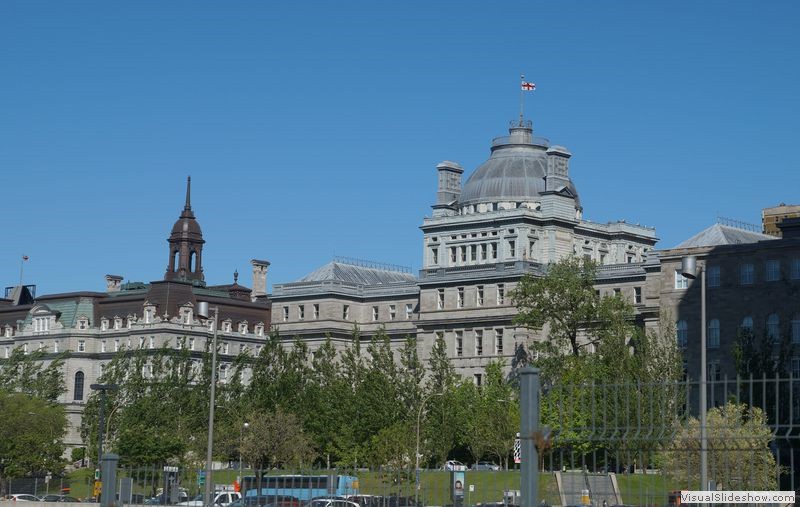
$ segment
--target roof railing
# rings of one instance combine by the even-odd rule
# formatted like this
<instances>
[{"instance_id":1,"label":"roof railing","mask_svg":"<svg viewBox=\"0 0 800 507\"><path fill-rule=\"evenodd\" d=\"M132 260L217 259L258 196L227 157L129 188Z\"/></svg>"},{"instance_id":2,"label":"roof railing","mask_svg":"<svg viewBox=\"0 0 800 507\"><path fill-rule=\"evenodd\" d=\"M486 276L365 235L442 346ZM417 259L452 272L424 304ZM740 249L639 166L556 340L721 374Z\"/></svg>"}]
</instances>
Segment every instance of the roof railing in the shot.
<instances>
[{"instance_id":1,"label":"roof railing","mask_svg":"<svg viewBox=\"0 0 800 507\"><path fill-rule=\"evenodd\" d=\"M334 256L333 261L338 263L380 270L407 273L413 273L410 267L361 259L341 256Z\"/></svg>"}]
</instances>

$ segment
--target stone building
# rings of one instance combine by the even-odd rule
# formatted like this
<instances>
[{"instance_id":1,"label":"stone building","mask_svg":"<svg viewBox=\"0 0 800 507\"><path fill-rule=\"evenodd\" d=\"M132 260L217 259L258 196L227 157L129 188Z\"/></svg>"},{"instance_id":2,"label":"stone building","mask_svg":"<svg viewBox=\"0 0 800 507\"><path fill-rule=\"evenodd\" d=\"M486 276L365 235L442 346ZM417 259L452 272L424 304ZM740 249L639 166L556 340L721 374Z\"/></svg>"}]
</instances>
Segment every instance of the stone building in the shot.
<instances>
[{"instance_id":1,"label":"stone building","mask_svg":"<svg viewBox=\"0 0 800 507\"><path fill-rule=\"evenodd\" d=\"M657 240L654 229L621 221L603 224L585 220L577 189L571 178L569 164L572 154L564 147L550 144L545 138L534 137L530 121L511 125L509 136L493 139L488 160L473 172L462 187L463 167L448 160L436 166L438 179L437 198L431 216L423 220L423 264L418 277L384 266L361 266L335 261L296 282L275 285L271 298L274 309L273 325L283 337L297 336L317 343L329 335L337 341L348 338L355 323L367 337L382 326L397 345L404 336L416 336L421 358L427 359L437 336L443 336L457 371L481 384L485 365L494 358L510 361L517 345L541 338L512 324L515 311L507 295L525 273L541 274L547 264L572 255L593 259L601 265L598 291L623 293L635 304L641 318L649 323L658 322L658 296L644 290L648 272L658 271L657 259L651 252Z\"/></svg>"},{"instance_id":2,"label":"stone building","mask_svg":"<svg viewBox=\"0 0 800 507\"><path fill-rule=\"evenodd\" d=\"M81 414L91 386L101 374L104 366L119 350L147 349L154 351L162 347L189 348L198 361L212 335L213 322L197 316L194 310L198 301L206 301L219 308L220 380L225 382L230 361L241 352L258 353L269 330L270 306L266 296L267 261L253 260L253 290L238 284L238 274L234 273L233 284L207 285L202 263L203 236L190 204L190 183L187 184L185 205L169 236L168 266L163 279L146 283L136 282L122 283L123 276L106 275L107 292L76 292L36 296L34 286L8 287L0 304L0 357L8 357L17 346L25 351L44 350L48 360L66 352L64 371L67 390L59 400L66 405L70 426L65 442L69 447L82 445L79 433Z\"/></svg>"},{"instance_id":3,"label":"stone building","mask_svg":"<svg viewBox=\"0 0 800 507\"><path fill-rule=\"evenodd\" d=\"M696 255L699 269L706 271L707 373L709 380L721 380L725 377L734 378L737 374L733 352L733 348L740 330L748 329L758 336L765 335L775 342L775 359L781 339L789 339L795 351L787 366L795 378L800 378L800 219L787 219L779 224L782 231L782 238L719 223L704 230L673 248L660 251L660 273L656 279L661 312L672 317L676 325L678 345L684 349L685 367L690 378L699 379L700 336L701 330L700 279L689 280L681 274L681 259L688 255Z\"/></svg>"}]
</instances>

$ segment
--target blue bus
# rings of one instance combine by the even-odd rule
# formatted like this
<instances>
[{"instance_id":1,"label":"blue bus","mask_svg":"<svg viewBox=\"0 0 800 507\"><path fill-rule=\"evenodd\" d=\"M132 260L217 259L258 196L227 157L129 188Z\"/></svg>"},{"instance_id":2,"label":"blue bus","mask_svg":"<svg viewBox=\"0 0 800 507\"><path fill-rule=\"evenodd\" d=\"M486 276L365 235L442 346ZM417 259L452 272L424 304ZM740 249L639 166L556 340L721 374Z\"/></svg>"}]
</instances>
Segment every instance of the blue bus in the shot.
<instances>
[{"instance_id":1,"label":"blue bus","mask_svg":"<svg viewBox=\"0 0 800 507\"><path fill-rule=\"evenodd\" d=\"M359 480L356 476L340 475L270 475L264 474L260 476L246 476L242 478L241 492L245 498L258 496L269 497L293 497L302 501L308 501L314 498L325 497L355 495L359 493Z\"/></svg>"}]
</instances>

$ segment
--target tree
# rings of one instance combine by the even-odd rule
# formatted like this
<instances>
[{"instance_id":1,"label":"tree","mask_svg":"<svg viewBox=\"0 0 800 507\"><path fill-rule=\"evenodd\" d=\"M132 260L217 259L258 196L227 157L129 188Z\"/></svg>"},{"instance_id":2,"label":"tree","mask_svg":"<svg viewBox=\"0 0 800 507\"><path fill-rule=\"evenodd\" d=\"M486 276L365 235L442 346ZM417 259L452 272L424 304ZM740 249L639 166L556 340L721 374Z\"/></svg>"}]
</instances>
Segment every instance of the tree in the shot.
<instances>
[{"instance_id":1,"label":"tree","mask_svg":"<svg viewBox=\"0 0 800 507\"><path fill-rule=\"evenodd\" d=\"M2 419L0 426L0 479L18 477L46 472L60 473L65 463L62 458L64 451L62 440L66 432L68 421L62 405L22 393L11 393L0 389L0 412Z\"/></svg>"},{"instance_id":2,"label":"tree","mask_svg":"<svg viewBox=\"0 0 800 507\"><path fill-rule=\"evenodd\" d=\"M770 449L774 436L768 425L763 411L759 408L739 403L728 403L723 406L710 409L707 414L708 456L708 470L720 489L731 490L777 490L777 480L780 470ZM677 481L676 486L680 485L691 490L698 485L694 482L699 474L699 421L693 417L677 428L673 439L664 446L661 458L662 468Z\"/></svg>"},{"instance_id":3,"label":"tree","mask_svg":"<svg viewBox=\"0 0 800 507\"><path fill-rule=\"evenodd\" d=\"M10 392L16 392L25 393L44 400L56 401L66 390L63 372L64 355L60 355L51 360L46 360L46 353L40 349L26 354L21 346L16 346L9 357L0 361L0 388Z\"/></svg>"},{"instance_id":4,"label":"tree","mask_svg":"<svg viewBox=\"0 0 800 507\"><path fill-rule=\"evenodd\" d=\"M434 343L428 362L428 374L425 386L425 394L428 398L426 406L421 408L425 409L424 420L424 428L421 432L425 444L420 446L426 450L426 455L430 457L431 464L438 465L445 462L453 449L463 443L463 432L461 426L465 418L460 418L459 414L467 405L464 400L458 401L457 390L459 383L459 379L447 354L447 346L442 335L438 335ZM415 415L421 409L415 406Z\"/></svg>"},{"instance_id":5,"label":"tree","mask_svg":"<svg viewBox=\"0 0 800 507\"><path fill-rule=\"evenodd\" d=\"M310 438L305 434L299 421L295 415L279 408L272 412L254 412L248 415L250 426L244 436L241 450L243 459L259 469L264 469L274 466L295 466L300 467L304 464L309 465L312 459L313 452Z\"/></svg>"}]
</instances>

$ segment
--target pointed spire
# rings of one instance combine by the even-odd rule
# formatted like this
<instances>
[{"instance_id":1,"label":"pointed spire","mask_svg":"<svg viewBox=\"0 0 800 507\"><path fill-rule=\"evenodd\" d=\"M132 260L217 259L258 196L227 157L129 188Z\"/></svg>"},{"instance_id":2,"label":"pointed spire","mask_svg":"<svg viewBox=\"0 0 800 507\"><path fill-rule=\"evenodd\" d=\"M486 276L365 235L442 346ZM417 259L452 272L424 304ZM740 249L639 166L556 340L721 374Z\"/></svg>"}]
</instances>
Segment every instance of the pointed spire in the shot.
<instances>
[{"instance_id":1,"label":"pointed spire","mask_svg":"<svg viewBox=\"0 0 800 507\"><path fill-rule=\"evenodd\" d=\"M190 190L191 184L191 176L188 176L187 179L186 199L185 206L184 210L191 210L190 198L191 196L191 188Z\"/></svg>"}]
</instances>

